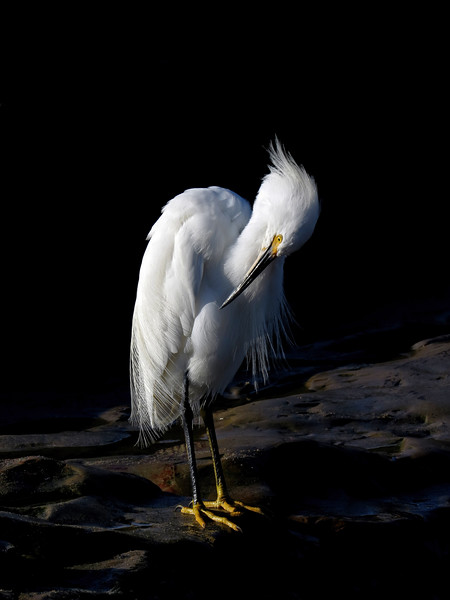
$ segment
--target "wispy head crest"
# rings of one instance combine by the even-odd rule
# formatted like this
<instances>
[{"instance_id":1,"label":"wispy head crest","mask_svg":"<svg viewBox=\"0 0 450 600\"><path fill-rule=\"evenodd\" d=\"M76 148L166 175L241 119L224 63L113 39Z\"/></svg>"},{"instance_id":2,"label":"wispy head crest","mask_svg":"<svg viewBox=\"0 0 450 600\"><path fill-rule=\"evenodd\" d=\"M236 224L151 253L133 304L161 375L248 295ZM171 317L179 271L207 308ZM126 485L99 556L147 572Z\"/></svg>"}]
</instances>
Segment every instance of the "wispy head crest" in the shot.
<instances>
[{"instance_id":1,"label":"wispy head crest","mask_svg":"<svg viewBox=\"0 0 450 600\"><path fill-rule=\"evenodd\" d=\"M303 171L304 169L296 163L294 159L290 153L286 151L284 147L279 140L277 136L275 136L275 140L270 142L268 150L271 162L269 166L270 173L274 173L283 176L298 177L299 171Z\"/></svg>"}]
</instances>

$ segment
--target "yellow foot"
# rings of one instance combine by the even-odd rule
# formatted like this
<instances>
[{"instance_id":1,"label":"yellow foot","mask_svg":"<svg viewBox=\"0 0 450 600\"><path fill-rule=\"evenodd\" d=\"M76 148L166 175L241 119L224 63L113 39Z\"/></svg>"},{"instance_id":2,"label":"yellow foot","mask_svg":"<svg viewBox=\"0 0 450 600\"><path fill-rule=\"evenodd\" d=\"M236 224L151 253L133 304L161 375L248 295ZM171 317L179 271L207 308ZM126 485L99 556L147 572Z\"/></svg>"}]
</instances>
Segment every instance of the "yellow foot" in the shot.
<instances>
[{"instance_id":1,"label":"yellow foot","mask_svg":"<svg viewBox=\"0 0 450 600\"><path fill-rule=\"evenodd\" d=\"M186 514L193 515L198 524L203 528L205 527L205 519L209 519L215 522L220 523L229 527L235 531L242 532L241 528L234 523L225 516L216 515L213 511L220 510L230 514L230 516L241 516L245 510L264 515L263 511L259 507L249 506L239 501L235 501L225 497L220 497L215 501L208 501L196 503L192 507L181 507L182 514Z\"/></svg>"},{"instance_id":2,"label":"yellow foot","mask_svg":"<svg viewBox=\"0 0 450 600\"><path fill-rule=\"evenodd\" d=\"M207 509L206 504L212 504L210 503L197 503L193 504L192 508L186 507L181 507L181 513L184 514L194 515L195 519L200 526L204 528L206 524L205 522L205 518L221 524L225 525L229 527L235 531L242 532L241 528L231 521L225 517L214 514L213 512ZM241 513L235 513L236 515Z\"/></svg>"},{"instance_id":3,"label":"yellow foot","mask_svg":"<svg viewBox=\"0 0 450 600\"><path fill-rule=\"evenodd\" d=\"M225 497L220 497L215 501L208 501L204 502L205 508L221 509L233 515L234 516L238 516L242 515L242 509L253 512L263 515L263 511L258 507L250 506L243 503L239 501L235 501Z\"/></svg>"}]
</instances>

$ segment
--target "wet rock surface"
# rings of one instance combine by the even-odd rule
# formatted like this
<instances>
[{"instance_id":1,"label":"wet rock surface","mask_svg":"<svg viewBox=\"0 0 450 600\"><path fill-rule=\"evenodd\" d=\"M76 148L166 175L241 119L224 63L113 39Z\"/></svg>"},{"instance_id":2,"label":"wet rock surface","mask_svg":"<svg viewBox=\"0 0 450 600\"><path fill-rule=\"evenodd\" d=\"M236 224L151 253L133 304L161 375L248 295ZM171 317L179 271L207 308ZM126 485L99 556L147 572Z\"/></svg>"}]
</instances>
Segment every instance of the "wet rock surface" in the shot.
<instances>
[{"instance_id":1,"label":"wet rock surface","mask_svg":"<svg viewBox=\"0 0 450 600\"><path fill-rule=\"evenodd\" d=\"M128 398L125 390L88 398L36 396L4 399L4 415L0 438L0 599L45 600L68 598L124 598L129 599L237 597L320 598L331 594L348 598L447 598L447 574L450 563L450 337L444 333L447 320L433 338L409 340L404 350L383 347L389 333L373 333L373 342L387 354L374 363L373 348L358 337L300 348L292 358L293 370L257 395L236 390L218 404L215 419L225 472L233 498L261 506L266 516L249 513L239 517L242 535L209 522L204 531L180 513L179 506L189 502L189 477L180 430L176 427L163 439L145 451L135 446L137 435L128 423ZM214 481L206 436L200 427L196 433L196 448L204 498L214 498Z\"/></svg>"}]
</instances>

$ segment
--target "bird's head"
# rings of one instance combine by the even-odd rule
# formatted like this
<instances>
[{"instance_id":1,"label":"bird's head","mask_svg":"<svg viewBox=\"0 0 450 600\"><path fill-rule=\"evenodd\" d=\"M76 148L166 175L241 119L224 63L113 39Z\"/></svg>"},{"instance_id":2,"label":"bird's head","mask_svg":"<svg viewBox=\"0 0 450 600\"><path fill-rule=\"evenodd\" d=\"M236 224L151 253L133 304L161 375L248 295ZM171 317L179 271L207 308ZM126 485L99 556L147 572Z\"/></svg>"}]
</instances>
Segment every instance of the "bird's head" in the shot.
<instances>
[{"instance_id":1,"label":"bird's head","mask_svg":"<svg viewBox=\"0 0 450 600\"><path fill-rule=\"evenodd\" d=\"M291 155L286 153L277 140L269 149L271 161L269 172L264 178L254 204L252 217L248 225L248 235L259 247L258 257L241 282L223 304L221 309L237 298L272 261L279 257L285 257L301 248L313 233L320 211L320 206L315 182L306 172L303 167L297 165Z\"/></svg>"},{"instance_id":2,"label":"bird's head","mask_svg":"<svg viewBox=\"0 0 450 600\"><path fill-rule=\"evenodd\" d=\"M278 256L286 256L301 248L313 233L320 211L317 189L313 178L308 175L303 167L297 165L292 157L284 151L277 140L275 145L270 148L271 163L269 167L269 174L265 176L254 204L253 212L256 219L266 227L264 243L267 247L271 245L274 253Z\"/></svg>"}]
</instances>

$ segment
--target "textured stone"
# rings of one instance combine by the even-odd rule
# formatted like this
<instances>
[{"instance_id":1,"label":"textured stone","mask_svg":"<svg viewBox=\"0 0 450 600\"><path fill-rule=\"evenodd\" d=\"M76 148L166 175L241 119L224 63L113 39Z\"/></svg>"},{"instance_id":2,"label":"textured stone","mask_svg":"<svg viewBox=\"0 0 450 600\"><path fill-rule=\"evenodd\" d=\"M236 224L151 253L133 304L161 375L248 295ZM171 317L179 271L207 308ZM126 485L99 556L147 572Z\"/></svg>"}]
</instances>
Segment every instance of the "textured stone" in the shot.
<instances>
[{"instance_id":1,"label":"textured stone","mask_svg":"<svg viewBox=\"0 0 450 600\"><path fill-rule=\"evenodd\" d=\"M293 390L291 381L263 391L260 396L236 394L218 405L215 418L224 467L232 497L263 507L266 517L250 513L238 519L244 533L239 535L210 522L204 531L177 508L189 502L190 485L181 432L176 426L166 438L145 451L122 439L118 446L100 443L91 453L79 452L85 442L69 446L66 458L54 456L54 445L40 455L28 456L37 432L23 433L23 456L1 447L0 481L0 599L49 600L64 598L211 598L245 597L250 586L255 597L306 598L342 594L349 598L401 597L444 598L450 546L450 443L449 365L450 341L443 336L416 343L411 350L385 362L340 364L339 356L332 362L330 346L314 349L327 355L328 370L312 370ZM102 403L97 410L90 408L95 430L124 433L130 441L134 435L125 423L123 406ZM205 432L198 428L195 435L201 486L205 498L214 498L214 479Z\"/></svg>"}]
</instances>

